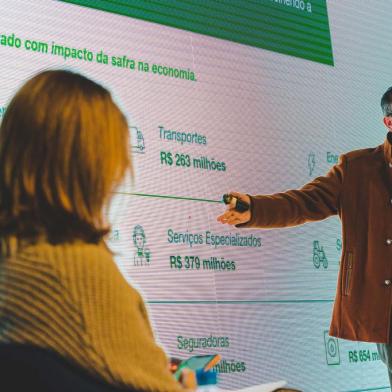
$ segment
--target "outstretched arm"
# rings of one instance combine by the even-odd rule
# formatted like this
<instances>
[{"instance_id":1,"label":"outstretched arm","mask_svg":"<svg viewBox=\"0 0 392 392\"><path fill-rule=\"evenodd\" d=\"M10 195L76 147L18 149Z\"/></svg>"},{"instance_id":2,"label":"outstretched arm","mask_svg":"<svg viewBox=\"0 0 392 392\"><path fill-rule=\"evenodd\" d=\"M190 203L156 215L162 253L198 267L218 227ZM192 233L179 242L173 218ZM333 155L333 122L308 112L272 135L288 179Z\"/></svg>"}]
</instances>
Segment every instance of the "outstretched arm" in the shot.
<instances>
[{"instance_id":1,"label":"outstretched arm","mask_svg":"<svg viewBox=\"0 0 392 392\"><path fill-rule=\"evenodd\" d=\"M222 215L217 218L222 223L233 224L239 227L262 228L273 228L286 227L298 225L311 221L321 220L338 213L339 209L345 170L346 162L344 154L337 165L333 166L329 172L324 176L315 179L298 190L290 190L285 192L268 195L249 196L236 193L237 196L250 203L250 210L244 213L240 213L230 208Z\"/></svg>"}]
</instances>

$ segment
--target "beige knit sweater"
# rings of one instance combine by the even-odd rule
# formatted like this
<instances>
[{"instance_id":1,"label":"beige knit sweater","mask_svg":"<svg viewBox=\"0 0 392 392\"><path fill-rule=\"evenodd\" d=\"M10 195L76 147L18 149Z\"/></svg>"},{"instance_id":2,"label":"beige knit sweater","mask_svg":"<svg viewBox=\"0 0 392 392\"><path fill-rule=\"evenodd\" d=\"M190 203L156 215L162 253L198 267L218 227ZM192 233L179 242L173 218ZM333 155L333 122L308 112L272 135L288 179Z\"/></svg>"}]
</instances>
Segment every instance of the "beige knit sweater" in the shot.
<instances>
[{"instance_id":1,"label":"beige knit sweater","mask_svg":"<svg viewBox=\"0 0 392 392\"><path fill-rule=\"evenodd\" d=\"M165 353L156 345L142 298L125 280L114 263L111 253L104 244L96 245L79 242L71 244L52 245L42 241L22 246L14 239L1 241L0 266L0 342L24 343L52 349L112 384L127 385L150 391L182 391L181 387L170 374Z\"/></svg>"}]
</instances>

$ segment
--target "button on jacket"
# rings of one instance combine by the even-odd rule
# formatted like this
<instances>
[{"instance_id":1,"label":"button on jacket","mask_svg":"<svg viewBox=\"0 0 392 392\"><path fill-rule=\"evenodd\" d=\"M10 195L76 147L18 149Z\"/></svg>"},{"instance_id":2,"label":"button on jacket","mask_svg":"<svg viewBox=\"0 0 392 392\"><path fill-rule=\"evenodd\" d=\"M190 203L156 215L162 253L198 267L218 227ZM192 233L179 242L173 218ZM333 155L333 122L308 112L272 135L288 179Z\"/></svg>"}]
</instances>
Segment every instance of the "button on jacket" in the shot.
<instances>
[{"instance_id":1,"label":"button on jacket","mask_svg":"<svg viewBox=\"0 0 392 392\"><path fill-rule=\"evenodd\" d=\"M335 301L330 329L330 335L351 340L384 343L389 342L392 295L392 146L388 139L392 142L392 133L389 133L383 145L377 147L350 152L341 156L339 162L326 175L315 179L301 188L271 195L251 196L252 220L240 227L271 228L288 227L319 220L338 214L342 223L343 247Z\"/></svg>"}]
</instances>

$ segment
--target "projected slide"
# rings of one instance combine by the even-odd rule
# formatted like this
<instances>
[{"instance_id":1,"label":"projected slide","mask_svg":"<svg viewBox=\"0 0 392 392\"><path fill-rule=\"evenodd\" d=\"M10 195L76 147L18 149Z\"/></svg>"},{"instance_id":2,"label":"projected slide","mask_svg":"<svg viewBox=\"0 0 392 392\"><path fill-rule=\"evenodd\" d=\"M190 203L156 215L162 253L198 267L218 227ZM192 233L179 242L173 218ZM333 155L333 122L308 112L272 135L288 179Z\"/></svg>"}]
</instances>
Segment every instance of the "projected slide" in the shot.
<instances>
[{"instance_id":1,"label":"projected slide","mask_svg":"<svg viewBox=\"0 0 392 392\"><path fill-rule=\"evenodd\" d=\"M215 219L225 209L221 196L231 190L255 194L269 194L299 187L315 177L325 174L343 152L381 144L385 136L379 104L382 93L391 85L389 48L385 38L390 36L390 2L326 1L248 1L170 2L56 1L0 0L0 122L9 100L21 83L39 71L48 68L64 68L81 72L108 87L128 118L135 177L134 183L128 178L115 193L109 214L113 229L109 241L118 265L128 282L139 290L147 302L156 337L169 356L184 357L197 354L220 353L223 361L215 367L221 388L232 389L281 380L305 392L389 391L389 383L385 366L381 362L375 345L341 340L328 335L342 246L340 223L336 217L323 221L283 230L242 230L221 225Z\"/></svg>"}]
</instances>

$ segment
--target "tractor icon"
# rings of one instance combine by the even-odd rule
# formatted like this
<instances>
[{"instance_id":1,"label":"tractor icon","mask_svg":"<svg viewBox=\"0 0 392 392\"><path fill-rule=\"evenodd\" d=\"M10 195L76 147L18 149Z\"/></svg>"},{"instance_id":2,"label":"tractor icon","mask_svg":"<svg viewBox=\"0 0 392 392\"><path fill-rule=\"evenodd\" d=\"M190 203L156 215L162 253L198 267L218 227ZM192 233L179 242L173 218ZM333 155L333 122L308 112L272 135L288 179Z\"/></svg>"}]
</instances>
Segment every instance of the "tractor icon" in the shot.
<instances>
[{"instance_id":1,"label":"tractor icon","mask_svg":"<svg viewBox=\"0 0 392 392\"><path fill-rule=\"evenodd\" d=\"M319 241L315 240L317 241L313 241L313 263L316 269L320 268L321 263L325 269L328 267L328 261L324 250L322 246L320 246Z\"/></svg>"}]
</instances>

